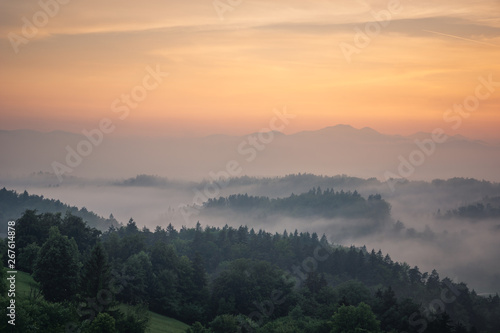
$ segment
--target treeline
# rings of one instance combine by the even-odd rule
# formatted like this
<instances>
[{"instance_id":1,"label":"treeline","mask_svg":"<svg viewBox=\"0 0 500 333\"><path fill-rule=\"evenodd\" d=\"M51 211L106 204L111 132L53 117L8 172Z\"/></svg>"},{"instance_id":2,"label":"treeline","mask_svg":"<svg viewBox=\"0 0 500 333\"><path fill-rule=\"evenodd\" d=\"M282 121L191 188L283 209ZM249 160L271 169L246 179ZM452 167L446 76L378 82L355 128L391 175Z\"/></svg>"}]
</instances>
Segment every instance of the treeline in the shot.
<instances>
[{"instance_id":1,"label":"treeline","mask_svg":"<svg viewBox=\"0 0 500 333\"><path fill-rule=\"evenodd\" d=\"M469 219L473 220L492 219L496 219L500 217L500 197L494 197L492 198L486 197L479 202L463 205L457 208L458 209L449 210L444 214L438 213L437 217L446 219L455 218Z\"/></svg>"},{"instance_id":2,"label":"treeline","mask_svg":"<svg viewBox=\"0 0 500 333\"><path fill-rule=\"evenodd\" d=\"M84 207L80 209L76 207L65 204L58 200L51 199L47 199L42 195L31 195L26 191L20 194L13 190L7 190L5 187L0 190L0 233L6 233L7 229L7 222L18 218L23 214L25 210L36 210L41 213L61 213L69 212L73 215L80 217L84 220L91 226L104 231L113 225L118 226L119 224L112 215L106 219L88 210Z\"/></svg>"},{"instance_id":3,"label":"treeline","mask_svg":"<svg viewBox=\"0 0 500 333\"><path fill-rule=\"evenodd\" d=\"M447 278L441 279L436 271L429 274L403 263L393 262L388 254L354 247L346 248L329 244L325 236L295 231L271 234L262 230L256 231L247 227L202 228L200 222L193 228L158 227L153 231L146 228L140 230L131 218L126 226L114 227L103 233L85 225L80 217L27 211L16 223L18 263L20 269L31 273L39 283L43 297L33 296L31 300L20 305L16 325L23 332L62 332L70 327L72 332L144 332L147 327L146 308L191 324L190 332L437 332L497 332L500 328L500 300L498 295L486 298L478 296L463 283L455 283ZM144 315L124 314L117 306L118 302L137 306ZM5 278L1 277L0 290L5 295ZM6 262L6 240L2 250ZM3 295L2 306L6 306L8 301Z\"/></svg>"},{"instance_id":4,"label":"treeline","mask_svg":"<svg viewBox=\"0 0 500 333\"><path fill-rule=\"evenodd\" d=\"M323 190L319 187L298 195L292 193L289 197L281 198L271 198L263 196L250 196L247 194L238 194L208 200L204 205L204 209L230 209L234 211L243 213L250 212L259 216L270 216L276 214L295 217L316 217L333 218L337 217L352 218L366 218L378 220L384 220L390 218L390 205L378 195L370 195L367 200L356 191L352 192L336 191L329 189Z\"/></svg>"},{"instance_id":5,"label":"treeline","mask_svg":"<svg viewBox=\"0 0 500 333\"><path fill-rule=\"evenodd\" d=\"M75 216L68 212L64 217L59 213L48 213L38 214L33 210L27 210L14 224L15 234L10 233L0 244L2 261L3 265L0 271L0 305L4 310L15 299L15 324L8 324L7 320L0 321L0 332L81 332L85 333L98 332L145 332L148 320L143 307L134 312L121 311L112 295L112 291L123 286L110 274L115 273L108 263L108 257L100 240L102 232L87 225L82 218ZM13 268L7 264L14 264L16 270L30 273L40 285L40 290L35 286L30 287L29 295L22 294L19 287L7 298L7 291L11 287L6 284L6 267ZM14 259L6 252L12 248L16 255ZM14 248L8 242L15 242ZM113 330L107 330L111 325Z\"/></svg>"},{"instance_id":6,"label":"treeline","mask_svg":"<svg viewBox=\"0 0 500 333\"><path fill-rule=\"evenodd\" d=\"M251 185L260 185L262 186L269 185L273 187L284 185L304 186L308 188L322 186L333 187L359 187L370 184L375 185L379 185L382 183L375 178L370 178L366 179L344 175L330 176L317 175L309 173L298 173L284 176L268 177L257 177L249 176L233 177L224 181L225 185L229 187L233 186L237 187ZM205 185L207 181L200 183L200 185Z\"/></svg>"},{"instance_id":7,"label":"treeline","mask_svg":"<svg viewBox=\"0 0 500 333\"><path fill-rule=\"evenodd\" d=\"M261 189L263 193L279 193L302 192L314 187L334 188L348 190L367 188L376 189L381 193L389 193L390 188L386 183L375 178L362 178L344 175L329 176L310 174L312 173L298 173L284 176L268 177L254 177L250 176L232 177L228 179L207 179L199 183L176 181L166 178L153 175L138 175L134 178L129 179L114 183L115 185L138 186L147 186L168 187L166 186L192 187L196 189L201 189L214 182L218 182L226 188L242 188L246 187L253 188L257 187ZM483 180L479 180L472 178L455 177L447 179L435 179L430 182L418 181L411 181L404 179L390 180L391 183L397 184L398 190L425 192L441 190L451 193L459 194L465 191L482 195L497 196L500 192L500 183Z\"/></svg>"},{"instance_id":8,"label":"treeline","mask_svg":"<svg viewBox=\"0 0 500 333\"><path fill-rule=\"evenodd\" d=\"M165 187L169 186L178 185L178 183L168 180L170 179L154 175L140 174L135 177L119 181L113 182L114 185L121 186L129 186L150 187Z\"/></svg>"},{"instance_id":9,"label":"treeline","mask_svg":"<svg viewBox=\"0 0 500 333\"><path fill-rule=\"evenodd\" d=\"M345 175L327 176L308 173L298 173L284 176L268 177L258 177L244 176L231 178L224 181L225 187L258 186L269 191L266 193L270 193L278 189L288 190L289 189L307 189L314 187L353 189L358 189L366 187L371 188L375 188L386 191L389 187L383 182L374 178L362 178ZM430 191L438 189L444 189L458 193L462 191L468 191L480 194L494 196L500 192L500 183L483 180L479 180L472 178L454 177L447 179L435 179L430 182L418 181L411 181L404 179L396 179L398 189L402 189L420 191ZM203 186L210 181L201 182L199 186Z\"/></svg>"}]
</instances>

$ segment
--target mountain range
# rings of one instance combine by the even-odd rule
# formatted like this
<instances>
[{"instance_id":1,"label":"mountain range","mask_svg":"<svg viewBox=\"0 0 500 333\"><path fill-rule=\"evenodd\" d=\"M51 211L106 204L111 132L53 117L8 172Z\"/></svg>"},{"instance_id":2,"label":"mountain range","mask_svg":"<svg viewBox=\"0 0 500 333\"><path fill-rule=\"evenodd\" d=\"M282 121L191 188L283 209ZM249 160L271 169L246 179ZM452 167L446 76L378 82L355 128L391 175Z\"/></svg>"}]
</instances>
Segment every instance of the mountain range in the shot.
<instances>
[{"instance_id":1,"label":"mountain range","mask_svg":"<svg viewBox=\"0 0 500 333\"><path fill-rule=\"evenodd\" d=\"M196 180L225 175L276 176L293 173L307 172L325 175L346 174L359 177L374 177L383 180L390 177L429 180L454 176L500 181L500 146L469 139L459 135L449 137L443 142L433 140L433 134L421 132L408 136L382 134L368 127L357 129L347 125L337 125L313 131L304 131L288 135L278 132L258 132L243 136L214 135L195 138L163 137L120 137L108 134L92 132L88 135L57 131L45 133L29 130L0 131L0 178L21 177L34 173L43 172L58 173L61 180L68 176L78 176L90 178L119 178L130 177L140 173L157 175L172 178Z\"/></svg>"}]
</instances>

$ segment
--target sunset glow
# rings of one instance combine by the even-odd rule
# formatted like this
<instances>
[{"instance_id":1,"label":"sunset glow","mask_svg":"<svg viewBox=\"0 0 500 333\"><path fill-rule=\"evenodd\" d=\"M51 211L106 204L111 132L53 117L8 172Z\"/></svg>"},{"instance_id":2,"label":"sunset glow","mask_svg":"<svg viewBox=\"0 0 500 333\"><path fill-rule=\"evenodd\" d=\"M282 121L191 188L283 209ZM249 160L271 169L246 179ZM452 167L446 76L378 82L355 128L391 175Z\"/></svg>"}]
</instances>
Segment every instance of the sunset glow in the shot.
<instances>
[{"instance_id":1,"label":"sunset glow","mask_svg":"<svg viewBox=\"0 0 500 333\"><path fill-rule=\"evenodd\" d=\"M306 1L242 1L231 9L219 15L211 1L182 3L177 1L150 1L147 5L114 1L101 2L93 1L60 3L53 0L40 3L52 4L47 22L27 39L24 17L33 25L37 13L44 10L37 1L15 2L2 0L0 18L1 43L0 48L0 129L32 129L44 131L60 130L78 132L95 126L104 116L117 121L116 135L206 135L218 133L241 135L259 130L269 122L274 108L287 107L298 119L284 131L290 133L344 123L359 128L370 127L387 134L410 134L439 127L450 133L488 141L500 141L500 61L500 2L493 0L476 2L462 1ZM169 75L134 108L122 122L111 106L114 100L142 83L147 67L158 66ZM494 90L456 129L442 118L447 110L474 94L480 78L490 77L494 83ZM340 46L348 44L357 49L347 57ZM369 41L356 35L367 29ZM386 20L377 21L384 13L389 13Z\"/></svg>"}]
</instances>

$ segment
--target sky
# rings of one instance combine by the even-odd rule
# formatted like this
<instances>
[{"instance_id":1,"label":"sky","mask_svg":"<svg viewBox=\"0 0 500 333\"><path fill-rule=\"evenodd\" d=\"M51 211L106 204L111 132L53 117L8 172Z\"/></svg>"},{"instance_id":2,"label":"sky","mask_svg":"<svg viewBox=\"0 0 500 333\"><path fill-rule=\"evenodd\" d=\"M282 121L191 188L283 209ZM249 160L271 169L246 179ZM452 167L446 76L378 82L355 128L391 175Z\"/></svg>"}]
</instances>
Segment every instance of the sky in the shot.
<instances>
[{"instance_id":1,"label":"sky","mask_svg":"<svg viewBox=\"0 0 500 333\"><path fill-rule=\"evenodd\" d=\"M116 126L115 135L180 136L200 136L214 134L244 135L267 127L274 116L273 110L284 108L296 117L282 130L285 134L337 125L348 124L358 128L369 127L384 133L409 135L421 131L429 132L438 127L449 133L492 142L500 142L500 15L500 0L467 1L463 0L430 1L400 0L383 1L343 0L274 1L252 0L210 0L196 1L150 0L145 2L60 0L18 1L0 0L0 130L31 129L42 131L60 130L74 132L96 128L104 117L111 119Z\"/></svg>"}]
</instances>

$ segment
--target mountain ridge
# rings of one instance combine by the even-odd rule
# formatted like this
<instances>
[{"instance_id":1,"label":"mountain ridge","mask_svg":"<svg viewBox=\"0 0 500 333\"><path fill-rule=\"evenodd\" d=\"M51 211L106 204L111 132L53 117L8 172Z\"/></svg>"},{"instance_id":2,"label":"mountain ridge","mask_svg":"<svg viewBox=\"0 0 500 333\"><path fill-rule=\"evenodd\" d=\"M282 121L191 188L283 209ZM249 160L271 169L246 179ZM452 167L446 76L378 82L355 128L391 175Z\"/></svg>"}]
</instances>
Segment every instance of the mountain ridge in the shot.
<instances>
[{"instance_id":1,"label":"mountain ridge","mask_svg":"<svg viewBox=\"0 0 500 333\"><path fill-rule=\"evenodd\" d=\"M213 173L227 172L228 163L233 163L233 176L274 176L304 172L329 175L344 174L367 178L371 177L384 178L387 172L402 178L424 179L447 178L453 169L453 176L481 178L500 182L500 175L496 171L500 166L500 147L460 136L451 136L443 143L434 142L430 133L420 132L410 136L383 134L369 127L358 129L346 124L339 124L318 130L284 134L280 132L271 132L266 135L256 132L242 136L216 135L194 138L170 137L120 137L104 134L100 139L95 133L92 139L82 134L60 131L45 132L18 130L10 131L0 130L0 155L3 161L0 167L0 179L26 175L42 171L89 178L130 177L140 174L153 174L173 178L197 180L208 177ZM401 165L411 160L416 161L414 166L408 167L411 171L401 173Z\"/></svg>"},{"instance_id":2,"label":"mountain ridge","mask_svg":"<svg viewBox=\"0 0 500 333\"><path fill-rule=\"evenodd\" d=\"M381 136L389 138L402 139L400 138L412 139L425 137L429 139L432 135L432 132L419 131L409 135L397 134L386 134L367 126L360 128L355 128L354 126L347 124L337 124L313 130L304 130L288 134L274 130L265 131L265 133L273 132L276 135L291 137L303 134L321 134L325 133L334 134L346 134L350 133L357 134L361 133L376 136ZM217 133L196 137L159 136L152 137L146 136L134 136L135 138L140 139L162 140L163 139L191 139L228 138L243 138L261 133L260 131L258 131L240 135L234 135L221 133ZM75 136L85 138L85 136L81 133L62 130L54 130L45 132L31 129L22 129L8 130L0 129L0 134L32 134L57 136L64 135ZM475 139L464 136L460 134L454 134L447 137L457 140L467 141L485 145L494 145L494 143L487 142L483 140ZM130 138L128 135L123 138Z\"/></svg>"}]
</instances>

